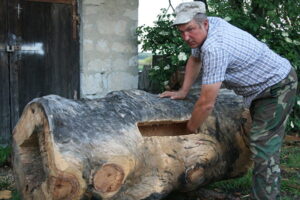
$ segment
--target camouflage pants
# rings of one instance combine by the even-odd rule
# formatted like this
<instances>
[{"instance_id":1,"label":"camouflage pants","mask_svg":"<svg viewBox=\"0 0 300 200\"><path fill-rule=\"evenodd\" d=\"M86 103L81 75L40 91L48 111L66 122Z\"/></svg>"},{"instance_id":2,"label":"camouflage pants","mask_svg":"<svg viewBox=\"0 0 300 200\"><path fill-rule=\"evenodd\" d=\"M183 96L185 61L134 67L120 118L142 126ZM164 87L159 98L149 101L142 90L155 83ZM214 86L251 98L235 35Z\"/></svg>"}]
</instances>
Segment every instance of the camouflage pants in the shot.
<instances>
[{"instance_id":1,"label":"camouflage pants","mask_svg":"<svg viewBox=\"0 0 300 200\"><path fill-rule=\"evenodd\" d=\"M253 124L250 134L250 148L253 154L253 159L254 163L251 199L264 200L271 200L280 199L280 170L279 166L280 162L280 153L285 133L285 127L288 116L291 111L295 101L297 86L297 76L295 71L293 68L288 76L280 82L267 89L253 101L250 108Z\"/></svg>"}]
</instances>

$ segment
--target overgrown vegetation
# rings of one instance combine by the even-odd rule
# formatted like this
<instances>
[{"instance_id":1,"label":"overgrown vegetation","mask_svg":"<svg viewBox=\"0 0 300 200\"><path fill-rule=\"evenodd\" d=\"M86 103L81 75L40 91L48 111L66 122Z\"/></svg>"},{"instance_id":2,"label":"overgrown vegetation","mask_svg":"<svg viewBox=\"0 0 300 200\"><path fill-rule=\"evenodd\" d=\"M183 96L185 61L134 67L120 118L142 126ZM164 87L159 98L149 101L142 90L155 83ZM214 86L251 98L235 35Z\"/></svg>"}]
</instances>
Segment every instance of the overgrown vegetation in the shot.
<instances>
[{"instance_id":1,"label":"overgrown vegetation","mask_svg":"<svg viewBox=\"0 0 300 200\"><path fill-rule=\"evenodd\" d=\"M11 154L11 150L12 150L11 146L8 146L4 147L0 146L0 167L6 164L7 164L8 161Z\"/></svg>"},{"instance_id":2,"label":"overgrown vegetation","mask_svg":"<svg viewBox=\"0 0 300 200\"><path fill-rule=\"evenodd\" d=\"M178 69L184 66L190 53L190 48L184 42L181 38L179 33L176 28L172 26L172 22L174 18L174 14L170 14L167 9L161 9L161 14L158 15L156 21L154 21L154 26L146 26L144 25L137 28L137 34L139 37L139 42L142 46L142 50L146 52L146 51L151 52L154 56L159 55L163 55L163 59L154 66L150 70L149 75L151 79L159 84L161 92L164 91L169 82L171 75Z\"/></svg>"}]
</instances>

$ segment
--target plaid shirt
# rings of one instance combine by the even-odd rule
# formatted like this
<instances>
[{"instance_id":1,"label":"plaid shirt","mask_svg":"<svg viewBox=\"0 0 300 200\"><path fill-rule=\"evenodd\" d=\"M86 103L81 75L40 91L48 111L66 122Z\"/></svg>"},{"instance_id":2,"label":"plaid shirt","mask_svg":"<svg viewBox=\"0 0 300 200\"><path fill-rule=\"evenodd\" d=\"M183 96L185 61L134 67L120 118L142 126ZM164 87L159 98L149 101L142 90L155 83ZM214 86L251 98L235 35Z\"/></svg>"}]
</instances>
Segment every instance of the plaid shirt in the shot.
<instances>
[{"instance_id":1,"label":"plaid shirt","mask_svg":"<svg viewBox=\"0 0 300 200\"><path fill-rule=\"evenodd\" d=\"M218 82L223 82L226 88L234 90L236 94L243 96L245 105L249 108L251 101L267 88L279 82L287 76L291 69L291 65L287 59L281 57L268 48L268 46L254 38L252 35L230 24L221 18L213 17L208 17L209 23L209 28L208 35L203 45L192 50L192 56L199 58L202 62L201 74L202 84L212 84Z\"/></svg>"}]
</instances>

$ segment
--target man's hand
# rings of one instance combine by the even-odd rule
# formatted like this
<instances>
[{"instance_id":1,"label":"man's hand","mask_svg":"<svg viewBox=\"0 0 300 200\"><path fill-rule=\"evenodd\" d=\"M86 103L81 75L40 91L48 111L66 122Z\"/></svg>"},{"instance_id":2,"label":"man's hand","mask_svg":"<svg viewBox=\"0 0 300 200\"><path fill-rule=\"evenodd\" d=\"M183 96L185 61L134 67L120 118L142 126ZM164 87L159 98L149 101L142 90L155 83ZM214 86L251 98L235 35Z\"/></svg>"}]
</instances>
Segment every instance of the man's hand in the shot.
<instances>
[{"instance_id":1,"label":"man's hand","mask_svg":"<svg viewBox=\"0 0 300 200\"><path fill-rule=\"evenodd\" d=\"M202 85L201 94L199 98L195 104L191 117L187 124L187 129L191 132L196 132L197 130L203 123L209 115L213 109L214 107L215 102L219 92L222 82L217 82L217 83Z\"/></svg>"},{"instance_id":2,"label":"man's hand","mask_svg":"<svg viewBox=\"0 0 300 200\"><path fill-rule=\"evenodd\" d=\"M181 90L177 91L166 91L160 94L159 95L160 98L170 97L168 98L172 99L184 99L186 96L187 94L188 93Z\"/></svg>"},{"instance_id":3,"label":"man's hand","mask_svg":"<svg viewBox=\"0 0 300 200\"><path fill-rule=\"evenodd\" d=\"M195 133L197 129L196 130L193 126L192 128L192 122L193 121L189 120L186 127L189 133Z\"/></svg>"},{"instance_id":4,"label":"man's hand","mask_svg":"<svg viewBox=\"0 0 300 200\"><path fill-rule=\"evenodd\" d=\"M190 56L187 62L186 68L185 71L185 75L183 84L180 90L176 91L166 91L159 95L160 98L168 97L172 99L184 99L187 95L193 83L196 79L199 73L200 69L200 61L198 58L191 56Z\"/></svg>"}]
</instances>

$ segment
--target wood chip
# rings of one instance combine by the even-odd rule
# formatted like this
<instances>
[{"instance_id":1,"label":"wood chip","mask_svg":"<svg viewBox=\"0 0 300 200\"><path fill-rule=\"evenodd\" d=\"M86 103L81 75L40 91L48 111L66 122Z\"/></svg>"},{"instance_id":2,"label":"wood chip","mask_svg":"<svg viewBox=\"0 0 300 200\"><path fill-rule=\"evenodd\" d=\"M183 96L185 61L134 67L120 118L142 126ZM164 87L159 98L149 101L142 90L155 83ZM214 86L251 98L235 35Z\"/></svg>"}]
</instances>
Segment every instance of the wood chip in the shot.
<instances>
[{"instance_id":1,"label":"wood chip","mask_svg":"<svg viewBox=\"0 0 300 200\"><path fill-rule=\"evenodd\" d=\"M0 191L0 199L10 199L12 196L12 192L8 190L2 190L4 191Z\"/></svg>"}]
</instances>

